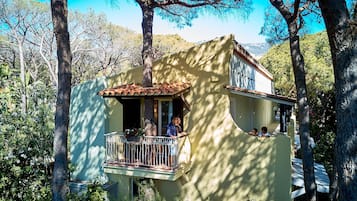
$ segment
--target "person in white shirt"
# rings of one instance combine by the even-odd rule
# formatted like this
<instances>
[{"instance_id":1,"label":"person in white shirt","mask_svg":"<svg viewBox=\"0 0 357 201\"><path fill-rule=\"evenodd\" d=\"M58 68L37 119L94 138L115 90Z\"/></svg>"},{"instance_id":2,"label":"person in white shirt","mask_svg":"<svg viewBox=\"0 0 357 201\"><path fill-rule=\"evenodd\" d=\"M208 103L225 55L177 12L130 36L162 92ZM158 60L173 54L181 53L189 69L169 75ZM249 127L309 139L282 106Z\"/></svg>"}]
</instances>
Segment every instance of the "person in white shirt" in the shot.
<instances>
[{"instance_id":1,"label":"person in white shirt","mask_svg":"<svg viewBox=\"0 0 357 201\"><path fill-rule=\"evenodd\" d=\"M269 137L272 135L266 130L268 130L266 126L263 126L261 129L261 131L258 136L261 137Z\"/></svg>"}]
</instances>

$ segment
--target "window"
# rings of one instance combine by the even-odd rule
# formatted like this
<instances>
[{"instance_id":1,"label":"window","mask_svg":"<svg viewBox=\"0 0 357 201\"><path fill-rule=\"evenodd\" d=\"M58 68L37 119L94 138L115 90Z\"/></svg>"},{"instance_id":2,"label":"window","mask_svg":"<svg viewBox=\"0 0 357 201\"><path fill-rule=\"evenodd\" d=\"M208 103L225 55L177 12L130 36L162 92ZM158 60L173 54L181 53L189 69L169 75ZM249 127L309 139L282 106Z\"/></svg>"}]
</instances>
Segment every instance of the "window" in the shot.
<instances>
[{"instance_id":1,"label":"window","mask_svg":"<svg viewBox=\"0 0 357 201\"><path fill-rule=\"evenodd\" d=\"M154 109L154 113L155 121L157 122L159 130L158 131L158 135L162 136L166 135L166 128L167 126L170 122L172 117L175 116L179 116L182 121L183 117L183 108L182 101L179 99L157 99L159 100L155 100Z\"/></svg>"}]
</instances>

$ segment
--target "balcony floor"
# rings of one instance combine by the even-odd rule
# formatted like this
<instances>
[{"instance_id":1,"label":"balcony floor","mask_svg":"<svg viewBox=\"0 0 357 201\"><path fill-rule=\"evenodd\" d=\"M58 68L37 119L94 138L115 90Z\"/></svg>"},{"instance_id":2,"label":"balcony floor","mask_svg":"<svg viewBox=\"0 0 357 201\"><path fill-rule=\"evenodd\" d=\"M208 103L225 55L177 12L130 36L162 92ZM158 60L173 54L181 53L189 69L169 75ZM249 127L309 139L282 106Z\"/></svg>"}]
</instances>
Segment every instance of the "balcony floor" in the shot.
<instances>
[{"instance_id":1,"label":"balcony floor","mask_svg":"<svg viewBox=\"0 0 357 201\"><path fill-rule=\"evenodd\" d=\"M163 180L174 181L176 180L190 170L191 164L182 164L176 168L173 169L169 167L165 166L149 167L130 165L126 165L115 163L105 163L103 167L104 167L104 171L105 173L114 174L124 175L128 176L137 177L149 178Z\"/></svg>"}]
</instances>

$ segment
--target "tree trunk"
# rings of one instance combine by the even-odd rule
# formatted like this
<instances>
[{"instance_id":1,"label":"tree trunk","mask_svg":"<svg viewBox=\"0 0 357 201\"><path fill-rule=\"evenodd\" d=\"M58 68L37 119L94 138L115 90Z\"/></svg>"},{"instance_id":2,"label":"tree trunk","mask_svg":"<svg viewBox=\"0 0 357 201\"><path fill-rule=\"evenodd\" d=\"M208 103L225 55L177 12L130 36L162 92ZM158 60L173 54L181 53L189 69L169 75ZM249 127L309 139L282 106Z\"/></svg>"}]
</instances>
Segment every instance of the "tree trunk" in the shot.
<instances>
[{"instance_id":1,"label":"tree trunk","mask_svg":"<svg viewBox=\"0 0 357 201\"><path fill-rule=\"evenodd\" d=\"M152 50L153 32L152 34L154 12L154 8L146 3L145 4L145 1L139 3L142 10L143 18L142 24L143 38L143 42L142 57L144 69L143 70L143 79L142 83L144 87L151 87L153 86L152 81L152 73L153 57ZM144 118L147 120L153 120L154 118L154 102L153 98L150 98L146 97L144 103Z\"/></svg>"},{"instance_id":2,"label":"tree trunk","mask_svg":"<svg viewBox=\"0 0 357 201\"><path fill-rule=\"evenodd\" d=\"M270 0L271 4L278 10L285 20L288 27L290 47L290 51L293 68L294 72L295 84L297 92L298 115L299 125L300 140L301 144L304 179L304 185L306 193L306 200L311 201L316 201L316 186L314 170L314 164L313 153L312 148L309 142L310 132L309 106L306 87L306 80L305 76L306 74L304 69L305 65L303 56L301 52L300 47L298 32L299 31L297 22L299 15L299 7L300 1L294 1L294 13L291 13L290 9L286 6L283 1L279 0Z\"/></svg>"},{"instance_id":3,"label":"tree trunk","mask_svg":"<svg viewBox=\"0 0 357 201\"><path fill-rule=\"evenodd\" d=\"M336 98L336 116L337 124L335 144L335 149L334 174L336 177L333 183L337 185L332 187L332 191L331 195L334 200L345 201L357 201L357 110L357 55L357 27L355 18L350 19L350 15L347 8L345 1L325 0L319 0L319 4L326 27L329 40L334 70Z\"/></svg>"},{"instance_id":4,"label":"tree trunk","mask_svg":"<svg viewBox=\"0 0 357 201\"><path fill-rule=\"evenodd\" d=\"M24 115L27 111L27 91L26 76L26 72L24 59L23 46L25 36L24 34L23 39L21 39L17 38L18 42L18 46L20 63L20 70L21 88L21 111Z\"/></svg>"},{"instance_id":5,"label":"tree trunk","mask_svg":"<svg viewBox=\"0 0 357 201\"><path fill-rule=\"evenodd\" d=\"M304 60L300 50L299 37L297 34L295 34L289 38L290 42L290 50L294 73L296 89L297 91L298 116L299 124L299 129L301 146L304 177L304 185L306 193L306 200L310 200L312 201L316 200L316 186L314 170L314 165L313 152L310 142L309 144L310 130L309 107L306 86L305 74L304 65ZM290 33L290 27L289 30Z\"/></svg>"},{"instance_id":6,"label":"tree trunk","mask_svg":"<svg viewBox=\"0 0 357 201\"><path fill-rule=\"evenodd\" d=\"M293 68L294 72L295 84L297 92L298 115L299 127L300 138L302 154L303 169L304 175L304 185L306 193L306 200L311 201L316 201L316 186L314 170L314 164L313 153L312 148L309 142L310 132L309 106L306 87L306 80L305 76L306 74L304 69L305 65L303 56L301 52L300 47L298 32L299 31L298 27L299 7L300 1L294 1L294 13L291 13L290 9L285 5L283 1L279 0L270 0L271 4L278 10L285 20L288 27L290 47L290 51Z\"/></svg>"},{"instance_id":7,"label":"tree trunk","mask_svg":"<svg viewBox=\"0 0 357 201\"><path fill-rule=\"evenodd\" d=\"M51 0L52 16L57 45L58 69L58 87L55 118L54 149L54 154L55 160L54 165L52 185L52 201L59 201L66 200L67 186L67 170L68 172L67 163L67 141L68 135L69 113L71 86L71 54L67 18L67 0Z\"/></svg>"}]
</instances>

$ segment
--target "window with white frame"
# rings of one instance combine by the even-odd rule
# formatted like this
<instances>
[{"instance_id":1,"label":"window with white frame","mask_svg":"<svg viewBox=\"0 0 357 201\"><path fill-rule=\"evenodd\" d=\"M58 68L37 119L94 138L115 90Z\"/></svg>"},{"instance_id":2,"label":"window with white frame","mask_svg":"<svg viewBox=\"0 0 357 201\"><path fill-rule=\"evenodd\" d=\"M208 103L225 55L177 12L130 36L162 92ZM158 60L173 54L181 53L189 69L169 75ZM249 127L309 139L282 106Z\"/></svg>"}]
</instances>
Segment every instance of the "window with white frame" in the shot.
<instances>
[{"instance_id":1,"label":"window with white frame","mask_svg":"<svg viewBox=\"0 0 357 201\"><path fill-rule=\"evenodd\" d=\"M157 122L158 126L158 135L162 136L166 135L166 131L167 125L171 122L171 118L174 116L179 116L182 120L183 112L183 108L182 101L179 99L157 99L156 101L155 99L154 110L154 114L155 122Z\"/></svg>"}]
</instances>

